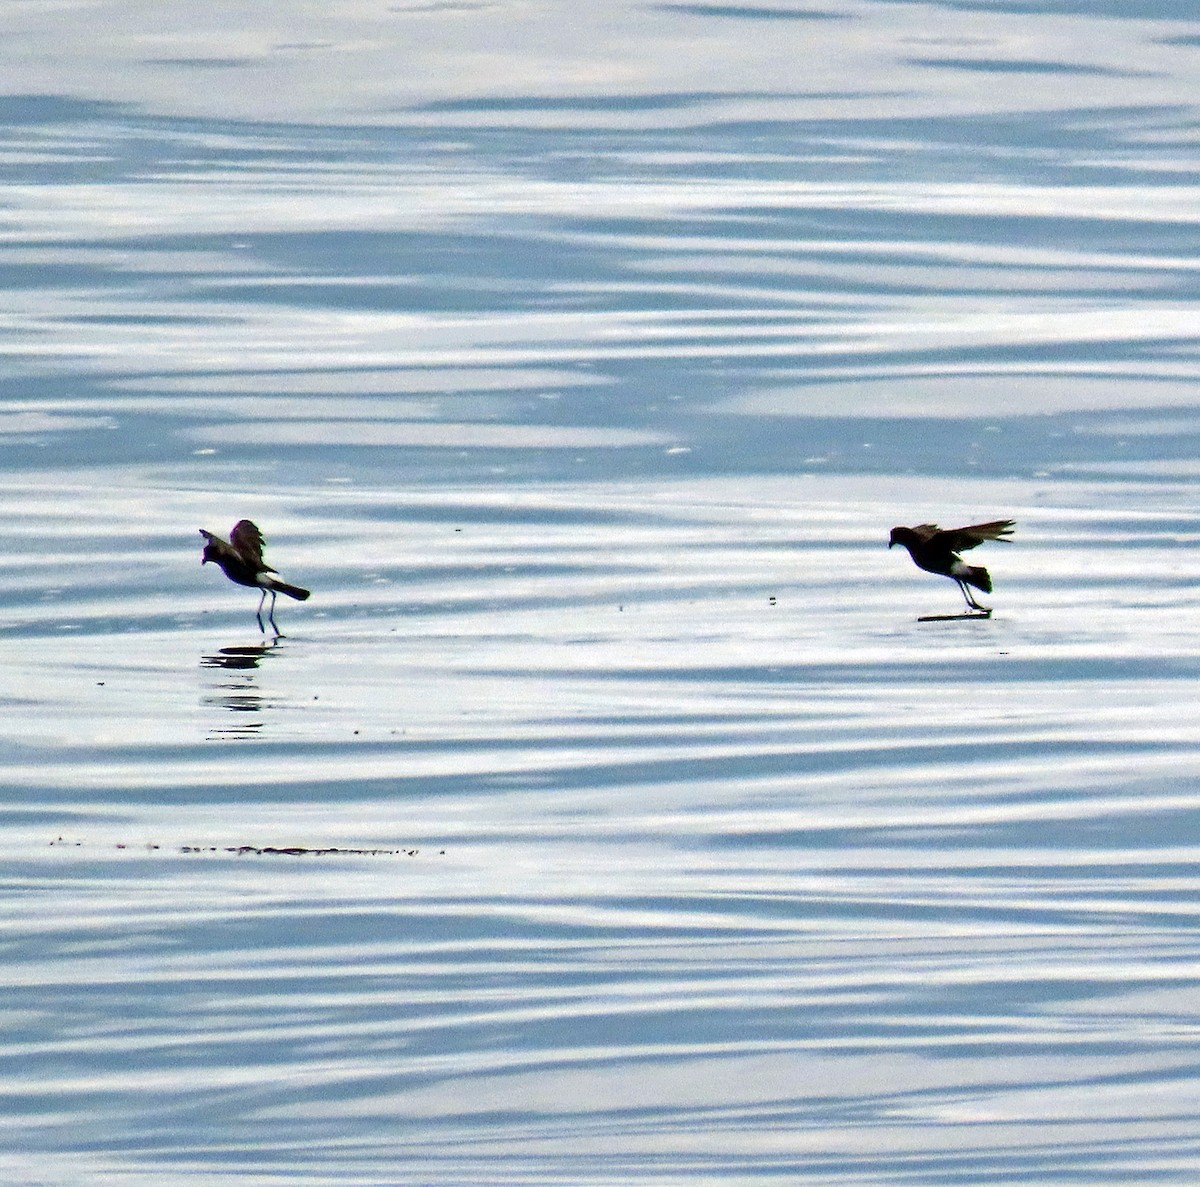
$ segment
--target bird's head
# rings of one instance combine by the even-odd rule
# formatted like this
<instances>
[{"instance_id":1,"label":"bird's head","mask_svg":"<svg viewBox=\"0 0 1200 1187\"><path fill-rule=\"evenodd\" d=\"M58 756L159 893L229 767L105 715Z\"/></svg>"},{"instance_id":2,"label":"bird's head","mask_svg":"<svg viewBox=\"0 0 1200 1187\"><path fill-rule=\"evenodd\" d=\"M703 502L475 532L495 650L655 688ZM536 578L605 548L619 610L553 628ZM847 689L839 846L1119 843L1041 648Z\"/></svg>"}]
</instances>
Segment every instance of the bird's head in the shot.
<instances>
[{"instance_id":1,"label":"bird's head","mask_svg":"<svg viewBox=\"0 0 1200 1187\"><path fill-rule=\"evenodd\" d=\"M210 534L201 528L201 533L206 539L206 543L203 550L201 562L202 566L210 561L217 562L219 556L219 552Z\"/></svg>"},{"instance_id":2,"label":"bird's head","mask_svg":"<svg viewBox=\"0 0 1200 1187\"><path fill-rule=\"evenodd\" d=\"M901 527L894 527L890 533L888 545L889 549L901 542L901 534L903 530Z\"/></svg>"}]
</instances>

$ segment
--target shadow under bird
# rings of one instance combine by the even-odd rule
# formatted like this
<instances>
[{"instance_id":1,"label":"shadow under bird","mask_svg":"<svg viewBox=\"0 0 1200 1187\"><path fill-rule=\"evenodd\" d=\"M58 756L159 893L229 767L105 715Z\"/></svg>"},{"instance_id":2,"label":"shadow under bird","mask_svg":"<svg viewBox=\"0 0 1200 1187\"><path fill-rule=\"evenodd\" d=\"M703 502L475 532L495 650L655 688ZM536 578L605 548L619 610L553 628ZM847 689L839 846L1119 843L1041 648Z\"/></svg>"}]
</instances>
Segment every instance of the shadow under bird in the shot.
<instances>
[{"instance_id":1,"label":"shadow under bird","mask_svg":"<svg viewBox=\"0 0 1200 1187\"><path fill-rule=\"evenodd\" d=\"M228 579L239 585L260 589L262 593L256 614L260 630L266 634L261 612L268 593L272 596L268 619L276 634L280 633L273 616L273 612L277 593L282 593L294 599L302 601L310 598L310 591L283 581L278 577L277 571L263 561L264 539L258 527L251 521L243 519L233 527L228 541L204 529L199 532L206 540L201 561L202 565L211 561L220 567Z\"/></svg>"},{"instance_id":2,"label":"shadow under bird","mask_svg":"<svg viewBox=\"0 0 1200 1187\"><path fill-rule=\"evenodd\" d=\"M957 583L966 600L969 609L985 617L991 615L991 609L980 604L969 591L972 586L986 593L992 592L992 581L986 568L965 564L959 554L988 541L1008 542L1015 526L1015 520L999 520L959 528L942 530L935 524L922 524L914 527L896 526L890 532L889 549L897 544L904 546L917 566L925 571L949 577Z\"/></svg>"}]
</instances>

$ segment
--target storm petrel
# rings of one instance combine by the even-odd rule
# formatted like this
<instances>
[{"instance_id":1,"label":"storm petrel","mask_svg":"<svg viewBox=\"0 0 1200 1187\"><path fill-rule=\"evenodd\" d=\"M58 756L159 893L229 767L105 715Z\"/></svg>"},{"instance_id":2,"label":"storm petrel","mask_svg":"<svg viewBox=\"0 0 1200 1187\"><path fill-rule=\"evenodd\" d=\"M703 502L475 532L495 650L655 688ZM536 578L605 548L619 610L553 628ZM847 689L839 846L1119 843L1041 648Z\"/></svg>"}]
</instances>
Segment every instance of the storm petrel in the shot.
<instances>
[{"instance_id":1,"label":"storm petrel","mask_svg":"<svg viewBox=\"0 0 1200 1187\"><path fill-rule=\"evenodd\" d=\"M204 529L199 532L207 541L203 550L202 565L211 561L220 567L228 579L237 584L259 589L263 592L256 612L260 629L265 633L261 612L268 593L272 596L268 618L277 635L281 634L272 615L277 593L282 593L294 599L303 601L310 597L310 591L280 580L274 569L263 561L264 539L258 527L251 521L243 519L234 526L227 541Z\"/></svg>"},{"instance_id":2,"label":"storm petrel","mask_svg":"<svg viewBox=\"0 0 1200 1187\"><path fill-rule=\"evenodd\" d=\"M991 577L985 567L966 565L958 554L991 540L1007 542L1015 526L1015 520L1000 520L955 529L941 530L934 524L923 524L913 527L897 526L890 531L889 548L899 543L906 548L915 564L925 571L949 577L956 581L971 610L990 614L990 609L977 602L969 590L970 585L988 594L992 591Z\"/></svg>"}]
</instances>

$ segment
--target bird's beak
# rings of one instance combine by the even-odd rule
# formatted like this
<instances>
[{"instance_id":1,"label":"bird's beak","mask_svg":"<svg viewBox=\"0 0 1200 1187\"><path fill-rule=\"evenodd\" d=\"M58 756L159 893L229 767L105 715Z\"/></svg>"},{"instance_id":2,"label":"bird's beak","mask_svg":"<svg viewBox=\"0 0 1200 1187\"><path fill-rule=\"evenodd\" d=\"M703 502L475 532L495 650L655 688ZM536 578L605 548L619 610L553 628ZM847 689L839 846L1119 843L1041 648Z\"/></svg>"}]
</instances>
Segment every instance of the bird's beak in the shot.
<instances>
[{"instance_id":1,"label":"bird's beak","mask_svg":"<svg viewBox=\"0 0 1200 1187\"><path fill-rule=\"evenodd\" d=\"M889 540L889 542L888 546L889 550L894 546L895 542L894 540Z\"/></svg>"}]
</instances>

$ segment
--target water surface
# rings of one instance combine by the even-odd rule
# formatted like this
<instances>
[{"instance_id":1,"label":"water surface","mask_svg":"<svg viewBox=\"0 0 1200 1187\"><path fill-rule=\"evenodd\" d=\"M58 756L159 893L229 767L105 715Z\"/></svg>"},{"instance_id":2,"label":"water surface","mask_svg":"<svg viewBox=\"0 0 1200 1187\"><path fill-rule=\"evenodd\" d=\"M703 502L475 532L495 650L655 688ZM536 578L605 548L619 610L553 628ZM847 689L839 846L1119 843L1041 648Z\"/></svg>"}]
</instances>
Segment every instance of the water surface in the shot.
<instances>
[{"instance_id":1,"label":"water surface","mask_svg":"<svg viewBox=\"0 0 1200 1187\"><path fill-rule=\"evenodd\" d=\"M842 1183L1193 1182L1197 1169L1198 921L1195 587L1198 518L1196 29L1180 5L838 3L394 6L336 16L288 5L219 26L185 9L22 7L3 50L0 374L0 917L5 949L1 1168L10 1182ZM917 615L956 612L958 592L884 547L893 523L1017 518L1016 542L979 551L996 581L991 620L917 624ZM273 565L315 594L275 608L283 638L260 634L253 595L200 564L200 526L223 533L243 515L261 524Z\"/></svg>"}]
</instances>

